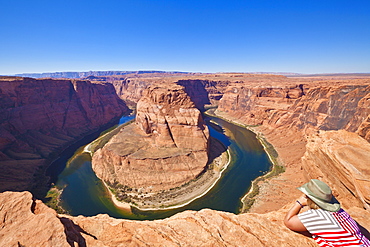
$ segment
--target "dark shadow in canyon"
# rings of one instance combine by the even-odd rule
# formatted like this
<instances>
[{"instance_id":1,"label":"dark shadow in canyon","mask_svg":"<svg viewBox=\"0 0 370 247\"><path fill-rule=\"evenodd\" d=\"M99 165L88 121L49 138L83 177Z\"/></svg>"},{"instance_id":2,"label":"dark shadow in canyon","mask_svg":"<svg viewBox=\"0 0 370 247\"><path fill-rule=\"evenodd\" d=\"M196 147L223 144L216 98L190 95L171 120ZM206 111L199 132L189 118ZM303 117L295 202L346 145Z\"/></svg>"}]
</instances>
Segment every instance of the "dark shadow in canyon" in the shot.
<instances>
[{"instance_id":1,"label":"dark shadow in canyon","mask_svg":"<svg viewBox=\"0 0 370 247\"><path fill-rule=\"evenodd\" d=\"M180 81L176 82L177 84L183 86L185 91L198 109L202 112L206 109L203 107L207 104L211 104L210 100L209 99L209 94L205 88L204 82L201 80L178 80Z\"/></svg>"},{"instance_id":2,"label":"dark shadow in canyon","mask_svg":"<svg viewBox=\"0 0 370 247\"><path fill-rule=\"evenodd\" d=\"M226 152L231 143L230 142L228 138L224 133L224 130L220 126L216 124L211 122L210 119L205 116L203 116L206 123L210 131L210 138L208 158L208 164L211 164L214 160L215 158L219 157L222 153Z\"/></svg>"},{"instance_id":3,"label":"dark shadow in canyon","mask_svg":"<svg viewBox=\"0 0 370 247\"><path fill-rule=\"evenodd\" d=\"M66 235L67 241L70 246L74 247L76 242L78 247L87 247L85 238L80 234L83 233L90 236L95 239L97 239L95 236L87 232L77 225L71 220L65 217L62 217L58 219L60 220L64 227L64 231Z\"/></svg>"}]
</instances>

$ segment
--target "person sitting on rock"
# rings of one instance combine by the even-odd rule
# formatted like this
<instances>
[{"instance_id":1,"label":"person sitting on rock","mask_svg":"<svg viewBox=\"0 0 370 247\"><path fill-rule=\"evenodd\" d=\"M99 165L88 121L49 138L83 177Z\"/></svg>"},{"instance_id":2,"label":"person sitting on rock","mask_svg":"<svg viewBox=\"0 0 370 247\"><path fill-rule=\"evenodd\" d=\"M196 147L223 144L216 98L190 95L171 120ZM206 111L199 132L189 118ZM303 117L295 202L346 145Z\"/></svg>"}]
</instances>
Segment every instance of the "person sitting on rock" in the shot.
<instances>
[{"instance_id":1,"label":"person sitting on rock","mask_svg":"<svg viewBox=\"0 0 370 247\"><path fill-rule=\"evenodd\" d=\"M340 203L335 199L329 186L325 183L316 179L311 179L309 182L298 188L298 189L304 193L296 202L286 215L283 223L291 230L301 232L306 232L308 231L319 246L370 246L370 242L361 232L359 227L355 221L351 218L349 214L342 209ZM310 208L308 211L298 214L303 207L307 206Z\"/></svg>"}]
</instances>

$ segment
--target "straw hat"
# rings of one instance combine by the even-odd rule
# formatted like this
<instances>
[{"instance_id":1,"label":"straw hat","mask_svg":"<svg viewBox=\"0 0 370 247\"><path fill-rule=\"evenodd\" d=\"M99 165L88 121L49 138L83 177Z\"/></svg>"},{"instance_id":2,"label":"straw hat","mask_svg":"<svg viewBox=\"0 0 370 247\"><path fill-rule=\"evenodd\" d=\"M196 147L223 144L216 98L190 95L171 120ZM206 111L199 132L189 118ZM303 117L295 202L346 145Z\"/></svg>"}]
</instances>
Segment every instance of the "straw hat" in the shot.
<instances>
[{"instance_id":1,"label":"straw hat","mask_svg":"<svg viewBox=\"0 0 370 247\"><path fill-rule=\"evenodd\" d=\"M314 202L321 208L328 211L334 212L338 211L341 207L340 204L332 194L332 191L329 186L325 183L317 179L312 179L307 183L297 189L301 191L305 194Z\"/></svg>"}]
</instances>

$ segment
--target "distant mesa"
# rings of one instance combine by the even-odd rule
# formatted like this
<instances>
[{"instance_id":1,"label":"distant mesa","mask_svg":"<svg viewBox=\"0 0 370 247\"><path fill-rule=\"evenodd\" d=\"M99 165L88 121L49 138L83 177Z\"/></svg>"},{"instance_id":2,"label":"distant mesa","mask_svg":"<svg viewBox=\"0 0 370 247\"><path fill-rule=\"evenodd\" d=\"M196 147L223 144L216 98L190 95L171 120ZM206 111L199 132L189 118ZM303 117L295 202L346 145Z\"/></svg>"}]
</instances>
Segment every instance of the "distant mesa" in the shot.
<instances>
[{"instance_id":1,"label":"distant mesa","mask_svg":"<svg viewBox=\"0 0 370 247\"><path fill-rule=\"evenodd\" d=\"M25 77L38 78L60 78L79 79L86 78L92 76L96 77L103 76L128 75L126 74L152 74L156 73L167 74L189 74L186 72L173 72L159 71L149 70L147 71L99 71L77 72L62 72L40 73L28 73L16 74L15 76Z\"/></svg>"}]
</instances>

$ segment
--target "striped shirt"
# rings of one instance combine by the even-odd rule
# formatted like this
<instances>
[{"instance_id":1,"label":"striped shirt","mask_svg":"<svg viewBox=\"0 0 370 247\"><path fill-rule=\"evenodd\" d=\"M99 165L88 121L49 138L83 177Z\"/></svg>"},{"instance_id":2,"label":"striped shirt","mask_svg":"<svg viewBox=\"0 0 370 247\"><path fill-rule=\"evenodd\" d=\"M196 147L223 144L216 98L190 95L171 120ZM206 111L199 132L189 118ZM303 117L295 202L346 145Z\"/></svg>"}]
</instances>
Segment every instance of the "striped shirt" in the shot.
<instances>
[{"instance_id":1,"label":"striped shirt","mask_svg":"<svg viewBox=\"0 0 370 247\"><path fill-rule=\"evenodd\" d=\"M313 239L317 242L319 246L327 247L344 246L357 246L370 247L370 242L361 232L356 222L352 219L348 213L341 209L337 212L330 212L325 210L319 209L316 210L312 209L298 215L300 220L306 228L312 235Z\"/></svg>"}]
</instances>

